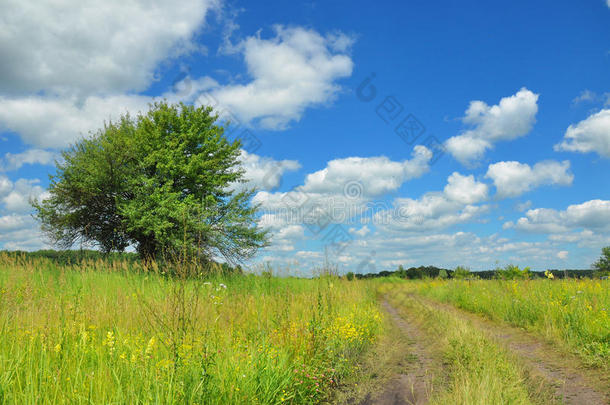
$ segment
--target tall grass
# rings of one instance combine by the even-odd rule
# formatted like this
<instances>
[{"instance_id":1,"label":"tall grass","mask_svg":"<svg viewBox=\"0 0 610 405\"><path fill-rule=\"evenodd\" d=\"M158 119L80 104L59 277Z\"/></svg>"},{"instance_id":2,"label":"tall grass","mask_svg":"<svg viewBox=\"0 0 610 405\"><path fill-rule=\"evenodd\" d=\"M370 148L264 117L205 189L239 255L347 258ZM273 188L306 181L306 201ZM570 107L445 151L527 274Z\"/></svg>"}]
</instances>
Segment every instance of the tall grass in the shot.
<instances>
[{"instance_id":1,"label":"tall grass","mask_svg":"<svg viewBox=\"0 0 610 405\"><path fill-rule=\"evenodd\" d=\"M394 307L404 314L406 318L419 324L435 342L434 346L443 358L446 372L446 381L436 384L430 399L431 404L462 404L466 405L481 404L547 404L556 402L548 391L534 388L522 366L506 351L480 330L472 326L469 322L438 310L410 297L412 281L400 283L382 283L379 288L381 293L387 296ZM442 370L430 370L431 373L442 373Z\"/></svg>"},{"instance_id":2,"label":"tall grass","mask_svg":"<svg viewBox=\"0 0 610 405\"><path fill-rule=\"evenodd\" d=\"M588 364L606 369L610 368L610 280L581 279L545 280L519 280L518 281L484 280L465 281L453 280L432 280L413 283L412 289L426 296L450 303L469 311L482 314L494 320L504 321L540 334L552 342L576 353Z\"/></svg>"},{"instance_id":3,"label":"tall grass","mask_svg":"<svg viewBox=\"0 0 610 405\"><path fill-rule=\"evenodd\" d=\"M216 277L187 281L184 286L188 297L197 297L197 303L188 302L191 312L178 309L175 294L177 280L157 272L147 272L139 264L93 262L70 266L59 266L48 260L24 260L0 255L0 403L176 403L243 404L316 403L326 398L339 379L351 372L355 357L376 339L381 323L373 292L365 282L326 277L311 280L254 276ZM179 322L183 314L189 314L188 322ZM183 328L177 341L175 328Z\"/></svg>"}]
</instances>

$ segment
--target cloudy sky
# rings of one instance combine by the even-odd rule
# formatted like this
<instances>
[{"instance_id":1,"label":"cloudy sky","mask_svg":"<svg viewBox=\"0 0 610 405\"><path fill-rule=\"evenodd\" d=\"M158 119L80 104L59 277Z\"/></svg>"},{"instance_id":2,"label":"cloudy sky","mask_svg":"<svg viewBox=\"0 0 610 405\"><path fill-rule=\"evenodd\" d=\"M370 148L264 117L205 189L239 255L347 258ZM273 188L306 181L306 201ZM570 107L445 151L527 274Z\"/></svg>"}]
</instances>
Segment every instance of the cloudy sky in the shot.
<instances>
[{"instance_id":1,"label":"cloudy sky","mask_svg":"<svg viewBox=\"0 0 610 405\"><path fill-rule=\"evenodd\" d=\"M223 118L235 122L229 134L244 141L242 159L251 185L259 189L253 200L261 205L260 225L271 229L273 243L251 263L268 262L277 268L304 273L328 260L344 271L368 272L393 269L400 264L452 267L462 263L478 270L511 263L544 268L588 268L610 239L610 0L481 2L477 1L375 1L267 1L259 5L243 1L207 0L166 1L110 0L106 1L44 0L33 3L5 0L0 7L0 248L34 250L48 246L31 216L30 197L44 198L58 151L124 113L142 111L154 99L213 105Z\"/></svg>"}]
</instances>

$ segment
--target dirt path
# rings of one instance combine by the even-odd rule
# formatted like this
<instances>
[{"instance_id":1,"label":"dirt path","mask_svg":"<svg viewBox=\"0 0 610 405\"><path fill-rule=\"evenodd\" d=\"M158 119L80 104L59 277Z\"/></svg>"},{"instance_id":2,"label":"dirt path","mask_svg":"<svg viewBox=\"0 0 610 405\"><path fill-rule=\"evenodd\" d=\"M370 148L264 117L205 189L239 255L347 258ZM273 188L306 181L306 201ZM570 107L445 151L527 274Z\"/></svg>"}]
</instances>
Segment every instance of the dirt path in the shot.
<instances>
[{"instance_id":1,"label":"dirt path","mask_svg":"<svg viewBox=\"0 0 610 405\"><path fill-rule=\"evenodd\" d=\"M421 302L437 310L450 313L455 316L471 322L475 327L485 331L519 357L522 362L531 370L532 374L549 382L555 389L555 394L567 404L606 405L610 404L610 376L606 375L601 371L583 368L581 360L573 355L559 352L549 344L521 329L503 324L502 325L465 311L448 304L442 303L413 294L412 298Z\"/></svg>"},{"instance_id":2,"label":"dirt path","mask_svg":"<svg viewBox=\"0 0 610 405\"><path fill-rule=\"evenodd\" d=\"M425 334L412 323L408 322L399 315L396 309L385 300L382 304L392 321L409 340L409 354L410 360L403 371L392 378L387 384L385 389L378 393L368 395L359 405L419 405L427 403L432 391L432 383L434 378L433 371L439 369L439 360L433 354L429 346L424 343L428 340Z\"/></svg>"}]
</instances>

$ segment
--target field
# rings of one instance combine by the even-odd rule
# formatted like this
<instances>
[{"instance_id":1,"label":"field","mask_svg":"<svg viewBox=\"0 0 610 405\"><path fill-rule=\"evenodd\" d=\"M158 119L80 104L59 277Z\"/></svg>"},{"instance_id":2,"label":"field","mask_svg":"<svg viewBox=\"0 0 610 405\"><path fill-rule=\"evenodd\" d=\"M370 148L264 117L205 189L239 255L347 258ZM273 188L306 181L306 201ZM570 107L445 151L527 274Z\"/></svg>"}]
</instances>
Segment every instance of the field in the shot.
<instances>
[{"instance_id":1,"label":"field","mask_svg":"<svg viewBox=\"0 0 610 405\"><path fill-rule=\"evenodd\" d=\"M494 404L607 403L610 368L610 281L597 279L569 280L405 280L395 277L371 280L351 280L331 275L308 279L256 275L169 277L161 266L122 262L87 261L79 265L60 265L48 259L22 259L0 255L0 403L202 403L206 404L357 403L391 403L392 397L419 403Z\"/></svg>"},{"instance_id":2,"label":"field","mask_svg":"<svg viewBox=\"0 0 610 405\"><path fill-rule=\"evenodd\" d=\"M277 403L314 403L326 398L337 381L350 373L354 357L372 343L380 330L381 320L372 289L363 282L352 283L334 278L320 278L313 280L251 276L180 282L132 265L118 263L113 266L100 262L73 267L59 266L44 260L20 262L6 257L0 261L0 403L204 403L208 404Z\"/></svg>"}]
</instances>

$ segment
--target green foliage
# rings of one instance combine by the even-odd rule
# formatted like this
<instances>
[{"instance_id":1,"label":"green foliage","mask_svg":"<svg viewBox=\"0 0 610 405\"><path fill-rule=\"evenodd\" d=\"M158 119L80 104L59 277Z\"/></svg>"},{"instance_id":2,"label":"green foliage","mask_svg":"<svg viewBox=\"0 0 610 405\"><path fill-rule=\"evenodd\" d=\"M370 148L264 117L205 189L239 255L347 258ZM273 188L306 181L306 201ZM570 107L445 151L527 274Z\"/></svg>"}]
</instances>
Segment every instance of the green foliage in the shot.
<instances>
[{"instance_id":1,"label":"green foliage","mask_svg":"<svg viewBox=\"0 0 610 405\"><path fill-rule=\"evenodd\" d=\"M210 107L195 107L182 104L170 105L165 102L158 102L150 106L150 111L133 118L126 114L116 123L109 123L89 139L83 139L62 153L63 162L57 162L57 173L51 177L50 198L41 202L33 202L44 232L60 247L68 248L79 242L98 245L104 252L121 251L133 244L142 258L193 256L206 258L222 256L229 261L240 261L253 255L258 248L266 245L266 234L255 226L256 207L249 205L253 190L231 191L229 186L243 181L243 170L239 163L240 143L228 141L221 126L215 124L217 118Z\"/></svg>"},{"instance_id":2,"label":"green foliage","mask_svg":"<svg viewBox=\"0 0 610 405\"><path fill-rule=\"evenodd\" d=\"M492 320L506 322L536 333L557 346L579 354L586 363L610 370L610 334L608 310L610 306L610 280L578 279L559 279L552 282L546 279L539 278L532 280L492 280L458 281L448 283L438 280L414 283L404 283L405 287L428 297L444 302L450 303L468 311L481 314Z\"/></svg>"},{"instance_id":3,"label":"green foliage","mask_svg":"<svg viewBox=\"0 0 610 405\"><path fill-rule=\"evenodd\" d=\"M532 276L529 266L522 269L515 265L509 264L502 269L500 268L496 270L496 278L505 280L522 279L530 279Z\"/></svg>"},{"instance_id":4,"label":"green foliage","mask_svg":"<svg viewBox=\"0 0 610 405\"><path fill-rule=\"evenodd\" d=\"M596 270L595 272L595 276L600 277L606 277L610 276L610 246L602 248L602 254L599 260L595 262L593 266Z\"/></svg>"},{"instance_id":5,"label":"green foliage","mask_svg":"<svg viewBox=\"0 0 610 405\"><path fill-rule=\"evenodd\" d=\"M357 369L360 354L371 345L382 330L383 320L376 303L372 284L328 278L300 279L289 277L226 277L207 273L204 278L175 279L163 276L165 266L156 262L135 261L117 266L102 261L62 267L50 259L16 259L0 252L0 403L13 404L149 404L303 404L326 403L333 389Z\"/></svg>"},{"instance_id":6,"label":"green foliage","mask_svg":"<svg viewBox=\"0 0 610 405\"><path fill-rule=\"evenodd\" d=\"M463 279L471 277L471 272L469 268L462 266L457 266L453 273L453 278L458 279Z\"/></svg>"},{"instance_id":7,"label":"green foliage","mask_svg":"<svg viewBox=\"0 0 610 405\"><path fill-rule=\"evenodd\" d=\"M399 266L396 272L395 273L396 276L402 278L407 278L407 274L406 271L402 265L399 265Z\"/></svg>"},{"instance_id":8,"label":"green foliage","mask_svg":"<svg viewBox=\"0 0 610 405\"><path fill-rule=\"evenodd\" d=\"M442 269L439 271L438 278L443 279L447 279L449 277L448 272L444 269Z\"/></svg>"},{"instance_id":9,"label":"green foliage","mask_svg":"<svg viewBox=\"0 0 610 405\"><path fill-rule=\"evenodd\" d=\"M354 280L355 277L353 272L350 272L346 273L346 278L349 282L350 281Z\"/></svg>"}]
</instances>

